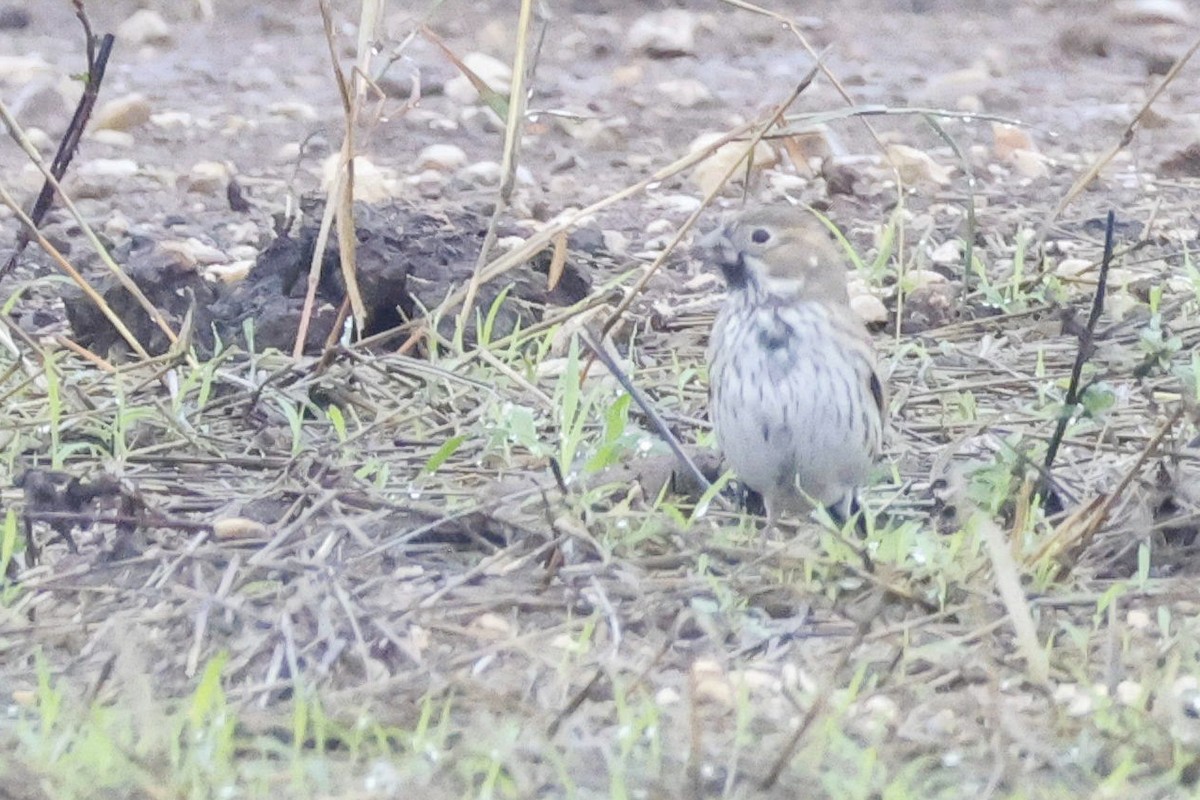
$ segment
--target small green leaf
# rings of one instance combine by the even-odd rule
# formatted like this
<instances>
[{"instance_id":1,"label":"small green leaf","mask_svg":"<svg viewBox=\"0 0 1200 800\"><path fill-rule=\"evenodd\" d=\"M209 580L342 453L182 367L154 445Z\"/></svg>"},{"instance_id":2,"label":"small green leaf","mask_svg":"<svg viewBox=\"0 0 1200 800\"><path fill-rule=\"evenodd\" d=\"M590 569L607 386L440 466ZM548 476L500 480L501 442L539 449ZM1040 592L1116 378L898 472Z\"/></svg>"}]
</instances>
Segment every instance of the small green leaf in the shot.
<instances>
[{"instance_id":1,"label":"small green leaf","mask_svg":"<svg viewBox=\"0 0 1200 800\"><path fill-rule=\"evenodd\" d=\"M203 675L194 692L188 713L188 719L194 729L199 729L218 711L224 707L225 699L221 684L221 675L227 660L227 654L220 654L212 659L206 664Z\"/></svg>"},{"instance_id":2,"label":"small green leaf","mask_svg":"<svg viewBox=\"0 0 1200 800\"><path fill-rule=\"evenodd\" d=\"M424 470L431 474L435 472L456 452L466 439L466 435L458 435L449 439L432 455L424 466Z\"/></svg>"},{"instance_id":3,"label":"small green leaf","mask_svg":"<svg viewBox=\"0 0 1200 800\"><path fill-rule=\"evenodd\" d=\"M1095 384L1087 388L1079 399L1088 417L1100 417L1116 405L1116 395L1109 387L1103 384Z\"/></svg>"},{"instance_id":4,"label":"small green leaf","mask_svg":"<svg viewBox=\"0 0 1200 800\"><path fill-rule=\"evenodd\" d=\"M347 439L347 434L345 418L339 407L335 405L331 405L325 411L326 416L332 427L339 441L343 442Z\"/></svg>"},{"instance_id":5,"label":"small green leaf","mask_svg":"<svg viewBox=\"0 0 1200 800\"><path fill-rule=\"evenodd\" d=\"M513 284L509 284L500 292L490 306L485 319L479 329L477 340L480 347L485 347L492 341L495 321L511 290Z\"/></svg>"},{"instance_id":6,"label":"small green leaf","mask_svg":"<svg viewBox=\"0 0 1200 800\"><path fill-rule=\"evenodd\" d=\"M16 548L17 536L17 518L13 509L9 508L4 516L3 528L0 532L0 575L7 575L9 565Z\"/></svg>"}]
</instances>

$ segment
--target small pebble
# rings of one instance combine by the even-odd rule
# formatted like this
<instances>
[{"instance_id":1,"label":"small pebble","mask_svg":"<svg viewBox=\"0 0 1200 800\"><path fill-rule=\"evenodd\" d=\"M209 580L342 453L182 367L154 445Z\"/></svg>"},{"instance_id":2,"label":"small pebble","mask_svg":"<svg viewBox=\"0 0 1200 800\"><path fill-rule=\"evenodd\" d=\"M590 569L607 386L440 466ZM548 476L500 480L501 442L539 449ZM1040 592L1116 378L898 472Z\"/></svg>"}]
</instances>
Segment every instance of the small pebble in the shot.
<instances>
[{"instance_id":1,"label":"small pebble","mask_svg":"<svg viewBox=\"0 0 1200 800\"><path fill-rule=\"evenodd\" d=\"M187 180L188 191L206 194L217 194L225 190L230 178L229 170L223 163L211 161L205 161L194 164L190 169Z\"/></svg>"},{"instance_id":2,"label":"small pebble","mask_svg":"<svg viewBox=\"0 0 1200 800\"><path fill-rule=\"evenodd\" d=\"M419 170L430 169L444 171L452 171L464 166L468 160L465 151L456 145L440 143L426 146L417 157L415 166Z\"/></svg>"},{"instance_id":3,"label":"small pebble","mask_svg":"<svg viewBox=\"0 0 1200 800\"><path fill-rule=\"evenodd\" d=\"M136 141L133 135L125 131L113 130L96 130L87 137L95 143L119 149L130 149L134 147Z\"/></svg>"},{"instance_id":4,"label":"small pebble","mask_svg":"<svg viewBox=\"0 0 1200 800\"><path fill-rule=\"evenodd\" d=\"M130 93L104 103L96 112L93 118L93 129L101 130L129 131L149 121L152 113L150 102L143 93Z\"/></svg>"},{"instance_id":5,"label":"small pebble","mask_svg":"<svg viewBox=\"0 0 1200 800\"><path fill-rule=\"evenodd\" d=\"M656 59L674 58L696 54L695 34L698 27L698 16L693 12L682 9L668 9L663 11L646 14L634 22L627 35L627 41L630 48Z\"/></svg>"},{"instance_id":6,"label":"small pebble","mask_svg":"<svg viewBox=\"0 0 1200 800\"><path fill-rule=\"evenodd\" d=\"M486 53L472 52L463 57L463 63L492 90L504 95L509 91L512 76L510 65ZM444 89L445 95L460 105L472 104L479 101L479 94L470 80L464 75L460 74L446 81Z\"/></svg>"},{"instance_id":7,"label":"small pebble","mask_svg":"<svg viewBox=\"0 0 1200 800\"><path fill-rule=\"evenodd\" d=\"M120 45L162 45L169 44L172 38L171 29L169 25L159 13L149 9L140 9L131 15L118 26L116 36Z\"/></svg>"}]
</instances>

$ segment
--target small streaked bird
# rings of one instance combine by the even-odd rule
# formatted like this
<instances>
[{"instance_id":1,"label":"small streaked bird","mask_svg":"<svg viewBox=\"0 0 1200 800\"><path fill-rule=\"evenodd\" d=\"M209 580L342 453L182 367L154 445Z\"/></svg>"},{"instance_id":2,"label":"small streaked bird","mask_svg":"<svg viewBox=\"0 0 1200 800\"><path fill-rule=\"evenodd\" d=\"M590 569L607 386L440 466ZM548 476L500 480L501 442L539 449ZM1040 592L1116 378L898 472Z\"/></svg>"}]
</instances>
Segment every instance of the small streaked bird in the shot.
<instances>
[{"instance_id":1,"label":"small streaked bird","mask_svg":"<svg viewBox=\"0 0 1200 800\"><path fill-rule=\"evenodd\" d=\"M819 504L843 524L857 507L857 491L864 483L881 450L884 422L884 390L876 371L874 350L866 330L848 305L844 257L821 221L810 211L790 207L749 210L699 241L723 274L730 290L713 328L708 354L710 373L710 414L724 458L743 486L761 493L772 527L783 514L806 514Z\"/></svg>"}]
</instances>

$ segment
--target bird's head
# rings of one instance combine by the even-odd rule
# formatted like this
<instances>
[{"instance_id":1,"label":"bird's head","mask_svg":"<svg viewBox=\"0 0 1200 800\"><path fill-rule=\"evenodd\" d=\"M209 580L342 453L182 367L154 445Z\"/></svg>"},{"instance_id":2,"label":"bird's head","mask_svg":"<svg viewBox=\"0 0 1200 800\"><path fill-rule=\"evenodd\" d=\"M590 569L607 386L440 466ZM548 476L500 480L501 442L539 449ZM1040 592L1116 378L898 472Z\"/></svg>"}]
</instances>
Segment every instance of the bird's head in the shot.
<instances>
[{"instance_id":1,"label":"bird's head","mask_svg":"<svg viewBox=\"0 0 1200 800\"><path fill-rule=\"evenodd\" d=\"M845 304L847 300L844 257L825 226L812 211L793 207L753 209L742 213L700 240L699 246L708 250L710 260L719 267L731 289L756 291L787 300L807 300Z\"/></svg>"}]
</instances>

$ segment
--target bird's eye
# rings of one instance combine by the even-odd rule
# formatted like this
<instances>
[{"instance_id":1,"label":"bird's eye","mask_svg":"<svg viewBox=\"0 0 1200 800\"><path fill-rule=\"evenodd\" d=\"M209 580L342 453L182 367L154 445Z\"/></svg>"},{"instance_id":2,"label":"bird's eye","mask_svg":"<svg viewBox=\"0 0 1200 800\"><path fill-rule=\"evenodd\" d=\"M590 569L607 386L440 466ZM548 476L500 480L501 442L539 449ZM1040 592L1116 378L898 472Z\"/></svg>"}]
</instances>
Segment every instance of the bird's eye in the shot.
<instances>
[{"instance_id":1,"label":"bird's eye","mask_svg":"<svg viewBox=\"0 0 1200 800\"><path fill-rule=\"evenodd\" d=\"M758 228L751 232L751 241L758 244L763 244L770 240L771 236L770 232L764 228Z\"/></svg>"}]
</instances>

